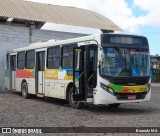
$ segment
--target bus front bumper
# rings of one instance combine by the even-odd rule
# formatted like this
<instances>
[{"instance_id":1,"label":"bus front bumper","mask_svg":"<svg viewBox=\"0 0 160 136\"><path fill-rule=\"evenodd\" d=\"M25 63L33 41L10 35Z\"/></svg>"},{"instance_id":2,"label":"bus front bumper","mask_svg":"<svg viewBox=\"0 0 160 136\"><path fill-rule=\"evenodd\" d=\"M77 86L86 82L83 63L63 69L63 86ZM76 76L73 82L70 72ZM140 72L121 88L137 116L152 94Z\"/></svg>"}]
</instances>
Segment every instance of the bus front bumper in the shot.
<instances>
[{"instance_id":1,"label":"bus front bumper","mask_svg":"<svg viewBox=\"0 0 160 136\"><path fill-rule=\"evenodd\" d=\"M128 95L128 99L127 96L127 94L124 98L117 95L115 96L103 90L99 90L101 91L96 91L92 94L94 94L93 100L94 98L94 102L92 102L96 105L98 105L103 104L103 105L118 103L135 103L147 101L150 101L151 95L151 90L143 97L137 96L139 97L135 96L135 94ZM120 95L123 96L123 94ZM135 99L133 98L136 97Z\"/></svg>"}]
</instances>

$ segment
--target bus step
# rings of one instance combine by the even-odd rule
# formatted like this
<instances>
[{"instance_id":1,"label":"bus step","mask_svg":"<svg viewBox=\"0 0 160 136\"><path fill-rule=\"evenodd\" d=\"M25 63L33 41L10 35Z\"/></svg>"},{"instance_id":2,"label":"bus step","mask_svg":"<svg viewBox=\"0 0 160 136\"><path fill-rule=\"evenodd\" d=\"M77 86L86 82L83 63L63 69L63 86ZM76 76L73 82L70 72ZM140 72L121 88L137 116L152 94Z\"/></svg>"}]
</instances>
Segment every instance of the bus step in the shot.
<instances>
[{"instance_id":1,"label":"bus step","mask_svg":"<svg viewBox=\"0 0 160 136\"><path fill-rule=\"evenodd\" d=\"M44 96L44 94L37 94L37 97L43 98Z\"/></svg>"}]
</instances>

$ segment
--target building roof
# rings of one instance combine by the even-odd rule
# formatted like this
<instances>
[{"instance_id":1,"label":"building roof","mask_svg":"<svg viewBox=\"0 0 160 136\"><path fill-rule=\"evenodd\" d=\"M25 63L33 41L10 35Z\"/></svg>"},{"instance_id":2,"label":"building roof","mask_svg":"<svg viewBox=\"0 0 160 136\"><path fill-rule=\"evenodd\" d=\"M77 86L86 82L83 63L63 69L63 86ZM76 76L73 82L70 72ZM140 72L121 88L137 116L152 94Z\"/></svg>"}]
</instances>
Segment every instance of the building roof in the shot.
<instances>
[{"instance_id":1,"label":"building roof","mask_svg":"<svg viewBox=\"0 0 160 136\"><path fill-rule=\"evenodd\" d=\"M104 30L108 30L119 31L121 30L117 25L107 18L95 12L84 9L82 9L73 7L55 6L57 5L43 4L39 3L31 2L20 0L0 0L0 20L6 21L9 18L13 18L14 20L18 20L25 21L25 20L37 22L41 22L43 23L47 22L59 24L63 24L67 25L78 26L94 28Z\"/></svg>"}]
</instances>

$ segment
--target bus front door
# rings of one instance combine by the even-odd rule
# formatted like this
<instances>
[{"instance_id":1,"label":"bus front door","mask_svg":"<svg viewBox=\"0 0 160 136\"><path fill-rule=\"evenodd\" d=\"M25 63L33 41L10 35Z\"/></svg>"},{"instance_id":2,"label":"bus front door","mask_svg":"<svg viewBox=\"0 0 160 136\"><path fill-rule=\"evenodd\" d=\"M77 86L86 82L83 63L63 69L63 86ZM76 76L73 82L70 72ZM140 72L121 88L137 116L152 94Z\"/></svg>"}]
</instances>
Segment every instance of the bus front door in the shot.
<instances>
[{"instance_id":1,"label":"bus front door","mask_svg":"<svg viewBox=\"0 0 160 136\"><path fill-rule=\"evenodd\" d=\"M16 89L16 55L11 55L10 58L10 63L11 75L11 79L10 77L11 81L10 84L12 85L10 85L12 90Z\"/></svg>"},{"instance_id":2,"label":"bus front door","mask_svg":"<svg viewBox=\"0 0 160 136\"><path fill-rule=\"evenodd\" d=\"M93 88L96 87L97 77L97 46L95 45L91 45L89 46L83 46L74 48L73 57L73 82L75 86L74 85L73 96L73 100L76 101L80 101L93 102Z\"/></svg>"},{"instance_id":3,"label":"bus front door","mask_svg":"<svg viewBox=\"0 0 160 136\"><path fill-rule=\"evenodd\" d=\"M36 65L35 78L36 82L35 80L36 84L36 93L40 94L44 94L44 76L45 62L45 51L39 51L41 52L36 52Z\"/></svg>"}]
</instances>

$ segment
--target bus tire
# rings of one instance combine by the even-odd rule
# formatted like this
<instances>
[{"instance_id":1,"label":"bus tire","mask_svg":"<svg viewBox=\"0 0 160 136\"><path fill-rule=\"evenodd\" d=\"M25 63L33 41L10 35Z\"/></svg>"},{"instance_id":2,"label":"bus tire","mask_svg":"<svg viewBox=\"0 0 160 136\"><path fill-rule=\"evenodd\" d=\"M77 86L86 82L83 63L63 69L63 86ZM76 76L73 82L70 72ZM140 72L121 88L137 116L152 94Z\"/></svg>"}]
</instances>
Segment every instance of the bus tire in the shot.
<instances>
[{"instance_id":1,"label":"bus tire","mask_svg":"<svg viewBox=\"0 0 160 136\"><path fill-rule=\"evenodd\" d=\"M29 98L28 89L28 87L27 82L23 82L22 85L21 89L22 97L26 99Z\"/></svg>"},{"instance_id":2,"label":"bus tire","mask_svg":"<svg viewBox=\"0 0 160 136\"><path fill-rule=\"evenodd\" d=\"M73 108L78 109L82 108L82 103L77 101L73 101L73 87L71 87L69 91L69 100L68 98L69 102L69 105Z\"/></svg>"},{"instance_id":3,"label":"bus tire","mask_svg":"<svg viewBox=\"0 0 160 136\"><path fill-rule=\"evenodd\" d=\"M109 107L114 108L118 108L120 105L120 103L116 103L114 104L109 104Z\"/></svg>"}]
</instances>

